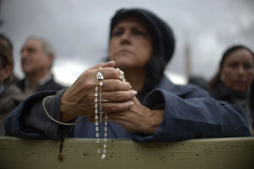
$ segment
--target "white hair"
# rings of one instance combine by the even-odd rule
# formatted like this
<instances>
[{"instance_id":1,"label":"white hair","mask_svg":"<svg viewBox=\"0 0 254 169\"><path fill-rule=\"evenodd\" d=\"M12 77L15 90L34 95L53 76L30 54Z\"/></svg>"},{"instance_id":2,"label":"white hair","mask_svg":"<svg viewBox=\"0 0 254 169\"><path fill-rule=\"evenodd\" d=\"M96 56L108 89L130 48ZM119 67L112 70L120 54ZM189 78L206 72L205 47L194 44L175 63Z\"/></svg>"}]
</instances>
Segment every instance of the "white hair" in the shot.
<instances>
[{"instance_id":1,"label":"white hair","mask_svg":"<svg viewBox=\"0 0 254 169\"><path fill-rule=\"evenodd\" d=\"M26 41L36 39L34 40L38 40L42 42L44 48L44 52L47 54L53 54L54 56L55 52L52 45L48 41L43 38L35 36L31 36L29 37L28 37Z\"/></svg>"},{"instance_id":2,"label":"white hair","mask_svg":"<svg viewBox=\"0 0 254 169\"><path fill-rule=\"evenodd\" d=\"M31 36L29 37L28 37L26 41L31 40L37 40L41 41L43 45L44 51L46 54L52 54L54 57L55 53L55 52L52 45L48 41L43 38L36 36ZM52 61L52 64L51 64L49 69L52 68L53 63Z\"/></svg>"}]
</instances>

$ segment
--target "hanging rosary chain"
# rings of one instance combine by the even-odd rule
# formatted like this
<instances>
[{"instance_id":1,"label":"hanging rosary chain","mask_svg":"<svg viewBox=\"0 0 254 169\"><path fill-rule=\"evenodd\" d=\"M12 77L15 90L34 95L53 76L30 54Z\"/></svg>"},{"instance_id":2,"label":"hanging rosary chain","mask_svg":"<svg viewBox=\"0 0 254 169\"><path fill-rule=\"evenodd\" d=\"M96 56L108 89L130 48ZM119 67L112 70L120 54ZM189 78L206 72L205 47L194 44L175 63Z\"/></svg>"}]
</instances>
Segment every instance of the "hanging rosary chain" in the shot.
<instances>
[{"instance_id":1,"label":"hanging rosary chain","mask_svg":"<svg viewBox=\"0 0 254 169\"><path fill-rule=\"evenodd\" d=\"M102 153L100 147L99 130L99 123L98 118L99 120L98 114L100 114L100 124L102 121L102 113L103 115L102 102L104 101L108 101L106 100L102 100L102 89L103 83L102 81L104 80L103 76L100 71L101 67L100 67L96 76L95 96L95 122L96 138L97 148L97 152L99 155L100 159L104 159L106 156L106 150L107 144L106 146L107 138L107 121L108 117L106 112L103 114L105 114L104 133L104 138L103 151ZM98 98L99 95L99 100Z\"/></svg>"}]
</instances>

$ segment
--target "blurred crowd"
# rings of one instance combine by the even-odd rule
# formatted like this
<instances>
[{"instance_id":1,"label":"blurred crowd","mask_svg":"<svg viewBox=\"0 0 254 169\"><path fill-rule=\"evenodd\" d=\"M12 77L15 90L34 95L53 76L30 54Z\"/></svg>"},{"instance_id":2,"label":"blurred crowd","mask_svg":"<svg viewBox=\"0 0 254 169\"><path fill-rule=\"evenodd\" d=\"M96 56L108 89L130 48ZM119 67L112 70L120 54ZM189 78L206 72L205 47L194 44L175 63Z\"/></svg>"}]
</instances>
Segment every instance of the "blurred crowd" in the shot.
<instances>
[{"instance_id":1,"label":"blurred crowd","mask_svg":"<svg viewBox=\"0 0 254 169\"><path fill-rule=\"evenodd\" d=\"M4 135L4 126L3 128L4 121L9 114L15 108L27 97L31 95L40 91L49 90L55 90L59 91L65 87L55 82L53 76L50 72L53 63L54 57L54 51L50 43L42 38L38 37L29 37L23 45L20 53L22 69L25 75L25 79L20 79L16 77L13 73L14 64L13 57L13 47L11 42L8 37L2 34L0 37L0 135Z\"/></svg>"},{"instance_id":2,"label":"blurred crowd","mask_svg":"<svg viewBox=\"0 0 254 169\"><path fill-rule=\"evenodd\" d=\"M58 91L67 87L54 82L54 77L50 70L52 68L55 54L51 44L43 38L34 36L28 37L20 50L20 62L25 76L22 80L16 77L13 72L14 65L19 63L14 64L13 57L13 45L9 38L5 35L1 34L0 37L0 135L4 135L4 130L3 125L4 121L11 112L14 109L24 100L35 93L46 90L54 90ZM221 55L221 60L216 75L208 83L201 79L192 78L189 82L202 88L208 91L212 97L218 100L222 100L238 106L244 111L248 121L252 136L254 136L254 66L254 54L248 47L241 45L232 46L229 43L229 47Z\"/></svg>"}]
</instances>

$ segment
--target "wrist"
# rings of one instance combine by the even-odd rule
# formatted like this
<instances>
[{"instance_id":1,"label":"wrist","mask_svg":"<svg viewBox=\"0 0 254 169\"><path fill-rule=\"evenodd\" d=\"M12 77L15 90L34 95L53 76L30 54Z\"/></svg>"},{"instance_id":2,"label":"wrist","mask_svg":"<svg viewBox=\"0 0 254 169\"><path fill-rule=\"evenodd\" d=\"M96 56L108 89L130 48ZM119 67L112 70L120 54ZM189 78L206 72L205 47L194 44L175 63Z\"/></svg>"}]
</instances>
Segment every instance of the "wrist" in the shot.
<instances>
[{"instance_id":1,"label":"wrist","mask_svg":"<svg viewBox=\"0 0 254 169\"><path fill-rule=\"evenodd\" d=\"M152 135L158 130L159 126L163 120L163 118L162 118L164 110L151 110L152 113L150 117L152 118L150 118L150 122L149 131L150 135Z\"/></svg>"},{"instance_id":2,"label":"wrist","mask_svg":"<svg viewBox=\"0 0 254 169\"><path fill-rule=\"evenodd\" d=\"M75 109L75 105L71 104L72 103L68 101L66 97L66 91L63 95L62 99L61 97L60 112L60 121L62 122L66 122L71 120L75 118L76 117L78 116L74 113L76 112Z\"/></svg>"}]
</instances>

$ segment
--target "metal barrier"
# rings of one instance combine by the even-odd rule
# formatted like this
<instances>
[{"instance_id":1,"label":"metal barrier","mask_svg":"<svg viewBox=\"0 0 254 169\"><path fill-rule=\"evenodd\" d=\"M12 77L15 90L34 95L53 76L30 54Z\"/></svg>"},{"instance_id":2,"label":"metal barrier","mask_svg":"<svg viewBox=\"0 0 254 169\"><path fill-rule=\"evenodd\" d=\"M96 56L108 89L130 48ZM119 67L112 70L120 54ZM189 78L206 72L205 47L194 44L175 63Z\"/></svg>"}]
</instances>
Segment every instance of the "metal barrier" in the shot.
<instances>
[{"instance_id":1,"label":"metal barrier","mask_svg":"<svg viewBox=\"0 0 254 169\"><path fill-rule=\"evenodd\" d=\"M96 169L119 169L145 169L156 168L160 169L164 168L173 169L231 169L254 169L254 138L250 137L199 139L192 139L183 141L171 142L135 142L125 139L108 139L107 148L106 159L100 160L97 151L97 146L94 139L87 139L67 138L63 144L63 153L64 157L62 161L58 160L59 146L60 142L49 140L37 140L23 139L15 137L10 137L0 136L0 169L17 169L21 168L28 169L38 169L42 168L51 169L73 169L77 168Z\"/></svg>"}]
</instances>

